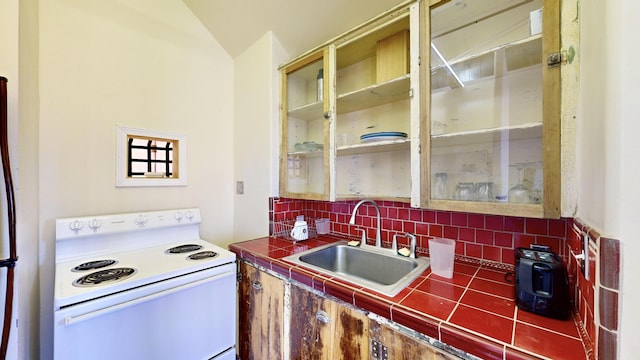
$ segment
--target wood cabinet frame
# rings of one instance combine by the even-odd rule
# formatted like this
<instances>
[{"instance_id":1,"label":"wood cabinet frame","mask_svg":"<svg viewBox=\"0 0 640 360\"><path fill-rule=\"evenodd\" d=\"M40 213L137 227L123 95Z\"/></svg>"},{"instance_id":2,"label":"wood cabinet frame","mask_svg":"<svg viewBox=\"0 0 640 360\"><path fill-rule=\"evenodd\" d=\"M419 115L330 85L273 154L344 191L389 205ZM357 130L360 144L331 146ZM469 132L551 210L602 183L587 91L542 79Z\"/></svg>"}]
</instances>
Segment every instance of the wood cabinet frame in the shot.
<instances>
[{"instance_id":1,"label":"wood cabinet frame","mask_svg":"<svg viewBox=\"0 0 640 360\"><path fill-rule=\"evenodd\" d=\"M280 154L279 191L281 196L292 198L298 198L316 200L330 200L329 196L330 190L330 151L329 141L330 128L329 130L330 121L325 121L323 128L323 166L324 170L323 179L323 189L322 193L316 193L306 192L302 193L294 192L288 190L288 179L287 175L288 165L288 145L287 141L289 109L288 99L285 94L288 94L288 82L289 74L321 59L323 60L323 69L328 69L330 65L329 56L329 47L324 47L309 54L304 57L281 68L281 95L280 113L281 121L281 139ZM323 109L323 114L325 114L325 120L331 120L326 117L332 113L329 110L330 103L328 93L329 95L328 77L324 75L323 82L324 83L323 90L324 94Z\"/></svg>"},{"instance_id":2,"label":"wood cabinet frame","mask_svg":"<svg viewBox=\"0 0 640 360\"><path fill-rule=\"evenodd\" d=\"M543 160L543 199L541 204L522 204L487 202L441 200L431 198L430 162L431 158L431 129L430 125L431 103L431 95L421 96L420 111L421 136L420 145L420 172L422 180L420 193L421 207L429 209L540 218L559 218L561 211L560 207L561 193L561 148L560 143L561 97L560 66L551 67L543 65L543 134L542 138ZM543 64L546 64L546 56L560 51L560 7L556 1L543 0L544 15L542 44ZM422 1L420 9L420 59L430 59L430 12L430 10L449 1L435 3ZM431 75L429 61L421 62L420 87L430 94Z\"/></svg>"}]
</instances>

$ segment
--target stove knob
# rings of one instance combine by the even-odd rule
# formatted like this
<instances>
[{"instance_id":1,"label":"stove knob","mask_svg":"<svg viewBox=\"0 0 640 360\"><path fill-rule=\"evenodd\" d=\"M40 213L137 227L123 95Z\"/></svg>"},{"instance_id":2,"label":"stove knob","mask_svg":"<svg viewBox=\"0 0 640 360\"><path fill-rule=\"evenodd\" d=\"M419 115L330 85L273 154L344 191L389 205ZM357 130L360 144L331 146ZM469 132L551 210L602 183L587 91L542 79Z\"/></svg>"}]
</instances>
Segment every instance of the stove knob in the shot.
<instances>
[{"instance_id":1,"label":"stove knob","mask_svg":"<svg viewBox=\"0 0 640 360\"><path fill-rule=\"evenodd\" d=\"M134 223L140 227L144 227L148 221L148 217L146 215L142 214L140 214L134 221Z\"/></svg>"},{"instance_id":2,"label":"stove knob","mask_svg":"<svg viewBox=\"0 0 640 360\"><path fill-rule=\"evenodd\" d=\"M177 221L179 224L183 218L183 215L181 211L176 211L174 215L174 217Z\"/></svg>"},{"instance_id":3,"label":"stove knob","mask_svg":"<svg viewBox=\"0 0 640 360\"><path fill-rule=\"evenodd\" d=\"M83 228L83 223L77 220L74 221L68 225L70 229L71 230L77 235L79 231Z\"/></svg>"},{"instance_id":4,"label":"stove knob","mask_svg":"<svg viewBox=\"0 0 640 360\"><path fill-rule=\"evenodd\" d=\"M88 225L95 233L101 227L102 223L101 221L97 219L92 219L94 220L89 221Z\"/></svg>"},{"instance_id":5,"label":"stove knob","mask_svg":"<svg viewBox=\"0 0 640 360\"><path fill-rule=\"evenodd\" d=\"M189 221L193 221L192 220L194 216L191 210L187 210L186 216Z\"/></svg>"}]
</instances>

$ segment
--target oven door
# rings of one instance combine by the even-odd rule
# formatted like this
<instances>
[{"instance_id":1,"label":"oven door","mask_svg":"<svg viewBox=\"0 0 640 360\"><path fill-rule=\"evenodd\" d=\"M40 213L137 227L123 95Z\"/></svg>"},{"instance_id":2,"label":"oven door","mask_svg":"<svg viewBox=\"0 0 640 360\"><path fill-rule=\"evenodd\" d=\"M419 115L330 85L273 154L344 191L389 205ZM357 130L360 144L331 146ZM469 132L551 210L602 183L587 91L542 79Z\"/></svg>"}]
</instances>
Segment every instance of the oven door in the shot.
<instances>
[{"instance_id":1,"label":"oven door","mask_svg":"<svg viewBox=\"0 0 640 360\"><path fill-rule=\"evenodd\" d=\"M54 316L54 359L184 359L235 358L236 298L235 263L225 265L174 278L56 310Z\"/></svg>"}]
</instances>

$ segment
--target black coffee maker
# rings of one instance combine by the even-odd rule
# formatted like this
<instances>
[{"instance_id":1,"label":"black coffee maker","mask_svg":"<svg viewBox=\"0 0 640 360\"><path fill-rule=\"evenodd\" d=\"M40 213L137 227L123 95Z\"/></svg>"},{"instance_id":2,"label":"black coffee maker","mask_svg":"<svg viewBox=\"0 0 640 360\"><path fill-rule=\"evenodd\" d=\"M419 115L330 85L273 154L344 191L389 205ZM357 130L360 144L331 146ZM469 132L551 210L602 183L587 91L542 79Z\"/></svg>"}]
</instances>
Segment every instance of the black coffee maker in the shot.
<instances>
[{"instance_id":1,"label":"black coffee maker","mask_svg":"<svg viewBox=\"0 0 640 360\"><path fill-rule=\"evenodd\" d=\"M570 307L569 286L566 268L561 259L554 253L549 250L541 248L516 248L516 267L515 271L516 287L516 302L518 307L523 310L558 319L567 319L571 313Z\"/></svg>"}]
</instances>

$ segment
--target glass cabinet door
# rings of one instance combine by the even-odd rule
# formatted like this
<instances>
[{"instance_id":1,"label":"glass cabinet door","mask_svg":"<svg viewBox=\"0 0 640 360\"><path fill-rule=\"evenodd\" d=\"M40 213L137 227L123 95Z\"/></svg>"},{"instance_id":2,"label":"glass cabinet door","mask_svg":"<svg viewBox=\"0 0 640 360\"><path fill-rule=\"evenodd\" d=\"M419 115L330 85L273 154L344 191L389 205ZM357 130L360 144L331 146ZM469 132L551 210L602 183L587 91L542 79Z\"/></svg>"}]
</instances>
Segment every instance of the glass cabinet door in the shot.
<instances>
[{"instance_id":1,"label":"glass cabinet door","mask_svg":"<svg viewBox=\"0 0 640 360\"><path fill-rule=\"evenodd\" d=\"M376 198L405 202L410 202L412 181L411 144L412 135L411 90L411 50L410 8L405 6L382 16L336 42L336 118L335 133L336 155L335 165L336 173L336 199Z\"/></svg>"},{"instance_id":2,"label":"glass cabinet door","mask_svg":"<svg viewBox=\"0 0 640 360\"><path fill-rule=\"evenodd\" d=\"M553 207L560 179L551 177L559 174L559 130L556 124L559 120L558 102L559 94L559 77L555 80L552 66L548 66L545 51L558 35L559 29L545 22L557 15L557 4L540 0L494 0L490 1L453 1L431 9L428 21L430 28L428 43L421 44L430 54L430 95L428 108L429 152L428 169L430 177L429 207L454 210L539 217L552 215L558 209L544 210Z\"/></svg>"},{"instance_id":3,"label":"glass cabinet door","mask_svg":"<svg viewBox=\"0 0 640 360\"><path fill-rule=\"evenodd\" d=\"M281 151L280 194L285 197L327 200L329 192L328 169L329 148L328 144L329 122L325 117L328 107L327 102L326 55L327 50L323 49L289 65L282 69L282 138Z\"/></svg>"}]
</instances>

